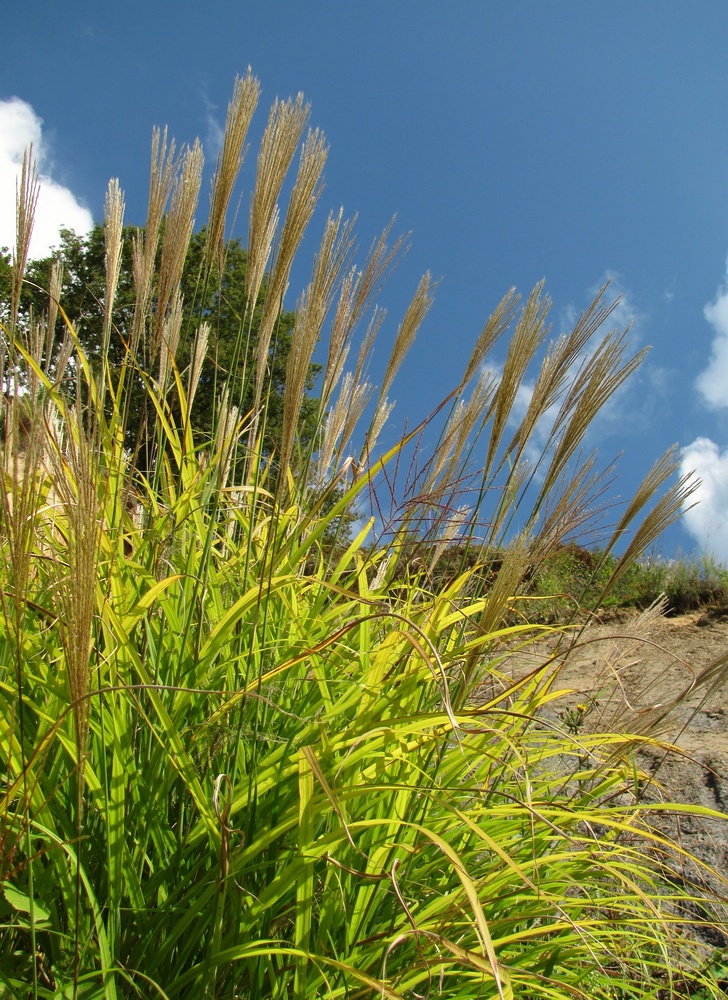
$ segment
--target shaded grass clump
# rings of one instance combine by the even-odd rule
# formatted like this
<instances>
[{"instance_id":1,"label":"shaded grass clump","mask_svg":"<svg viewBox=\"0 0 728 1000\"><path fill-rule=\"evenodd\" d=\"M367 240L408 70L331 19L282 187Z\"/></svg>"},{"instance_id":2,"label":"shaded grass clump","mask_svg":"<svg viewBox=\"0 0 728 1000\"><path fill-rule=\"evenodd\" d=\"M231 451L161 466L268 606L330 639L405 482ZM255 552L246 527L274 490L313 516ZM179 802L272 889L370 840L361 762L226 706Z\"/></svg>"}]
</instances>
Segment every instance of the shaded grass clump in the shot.
<instances>
[{"instance_id":1,"label":"shaded grass clump","mask_svg":"<svg viewBox=\"0 0 728 1000\"><path fill-rule=\"evenodd\" d=\"M25 259L18 255L1 360L6 393L0 567L0 877L0 980L8 994L37 997L419 997L548 998L680 995L686 979L719 996L698 932L720 919L701 881L674 878L686 852L651 823L654 813L698 809L640 800L634 747L655 737L623 731L576 733L549 720L561 698L556 660L544 659L517 681L508 677L508 651L568 630L512 617L532 571L599 510L604 477L579 445L601 406L638 365L620 332L600 333L611 312L602 292L569 333L547 347L549 302L539 285L524 303L508 292L484 327L462 379L434 416L386 452L375 449L394 379L432 300L433 282L423 277L400 324L378 396L364 374L382 320L373 300L404 247L386 231L358 267L352 227L339 213L326 222L310 283L298 299L278 452L265 451L265 378L292 261L319 197L326 149L301 97L274 105L261 146L248 233L248 312L242 316L233 372L222 372L211 434L195 435L189 415L200 365L176 363L179 286L201 169L199 144L178 155L164 133L154 133L148 222L133 240L137 301L122 330L129 349L120 370L93 371L79 344L78 331L51 290L46 316L21 316L18 306ZM606 552L631 531L626 553L613 561L605 586L613 588L684 504L692 485L673 478L677 457L671 452L654 466L620 518ZM236 85L211 200L210 241L199 284L211 281L224 248L224 220L259 87L251 76ZM312 350L328 329L329 348L314 444L302 444L296 430ZM123 204L113 183L107 204L106 326L116 323L114 296ZM125 446L131 380L146 390L146 437L143 456ZM433 586L440 559L455 536L465 540L465 560ZM33 180L27 167L19 209L23 247L32 221ZM518 392L533 364L538 367L530 406L519 421L513 413ZM214 322L200 314L195 353L214 349ZM546 447L534 463L532 433L547 412L552 417ZM277 201L298 149L298 169L283 221ZM509 340L500 378L487 368L490 352L501 337ZM427 547L428 560L402 568L402 554L413 540ZM252 385L257 405L244 413L231 385ZM253 355L245 347L263 288L261 328ZM437 442L426 463L412 449L426 432ZM367 502L385 527L375 548ZM493 694L475 699L489 679Z\"/></svg>"}]
</instances>

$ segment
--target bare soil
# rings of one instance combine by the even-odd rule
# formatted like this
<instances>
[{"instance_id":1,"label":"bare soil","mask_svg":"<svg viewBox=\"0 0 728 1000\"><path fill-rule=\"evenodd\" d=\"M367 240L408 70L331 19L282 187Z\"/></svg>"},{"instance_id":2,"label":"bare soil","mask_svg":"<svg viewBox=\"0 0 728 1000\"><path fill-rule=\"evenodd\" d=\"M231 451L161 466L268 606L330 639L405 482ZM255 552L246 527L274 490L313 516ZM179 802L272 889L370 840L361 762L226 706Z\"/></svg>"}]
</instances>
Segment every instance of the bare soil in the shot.
<instances>
[{"instance_id":1,"label":"bare soil","mask_svg":"<svg viewBox=\"0 0 728 1000\"><path fill-rule=\"evenodd\" d=\"M570 691L554 710L562 726L566 720L592 730L633 732L655 736L679 749L671 753L657 746L645 746L637 753L640 765L654 780L647 788L647 798L697 804L728 815L728 610L723 607L669 618L655 612L626 615L606 623L592 625L578 635L569 654L547 638L528 650L510 651L500 666L510 678L524 675L550 654L560 666L556 686ZM657 824L671 833L692 854L707 862L721 877L706 880L725 899L728 874L728 818L697 818L683 815L666 817ZM724 936L718 931L712 946L724 948L728 945L728 926Z\"/></svg>"}]
</instances>

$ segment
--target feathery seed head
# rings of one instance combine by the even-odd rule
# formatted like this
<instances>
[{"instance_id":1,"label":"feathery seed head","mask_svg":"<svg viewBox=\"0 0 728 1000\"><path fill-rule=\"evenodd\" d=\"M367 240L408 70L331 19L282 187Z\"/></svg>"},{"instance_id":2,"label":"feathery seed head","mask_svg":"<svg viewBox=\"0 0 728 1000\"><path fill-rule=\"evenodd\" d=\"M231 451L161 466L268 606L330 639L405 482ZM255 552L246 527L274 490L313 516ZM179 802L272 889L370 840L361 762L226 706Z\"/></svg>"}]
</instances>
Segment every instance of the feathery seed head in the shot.
<instances>
[{"instance_id":1,"label":"feathery seed head","mask_svg":"<svg viewBox=\"0 0 728 1000\"><path fill-rule=\"evenodd\" d=\"M197 206L204 162L201 144L196 140L192 148L183 152L181 169L174 184L170 209L163 237L159 274L157 312L157 336L160 336L169 303L181 279L194 223L194 214Z\"/></svg>"},{"instance_id":2,"label":"feathery seed head","mask_svg":"<svg viewBox=\"0 0 728 1000\"><path fill-rule=\"evenodd\" d=\"M167 129L162 132L156 127L152 134L152 144L149 200L146 226L143 231L138 229L133 241L133 273L136 295L130 344L132 356L136 355L140 341L146 329L146 323L149 313L156 262L156 256L161 222L178 170L174 139L167 146Z\"/></svg>"},{"instance_id":3,"label":"feathery seed head","mask_svg":"<svg viewBox=\"0 0 728 1000\"><path fill-rule=\"evenodd\" d=\"M207 248L208 267L215 261L222 271L225 222L232 193L244 158L244 142L260 96L260 85L248 66L247 76L243 79L236 77L232 98L228 105L222 152L219 157L212 183Z\"/></svg>"},{"instance_id":4,"label":"feathery seed head","mask_svg":"<svg viewBox=\"0 0 728 1000\"><path fill-rule=\"evenodd\" d=\"M413 343L419 328L434 300L434 293L439 282L433 285L429 270L421 279L397 333L380 391L380 399L386 397L394 379L405 357Z\"/></svg>"},{"instance_id":5,"label":"feathery seed head","mask_svg":"<svg viewBox=\"0 0 728 1000\"><path fill-rule=\"evenodd\" d=\"M251 199L248 244L248 264L246 274L246 291L249 311L254 308L269 259L277 226L278 216L277 202L282 185L309 116L310 106L303 103L303 95L299 93L295 101L274 101L262 140L258 158L255 190Z\"/></svg>"},{"instance_id":6,"label":"feathery seed head","mask_svg":"<svg viewBox=\"0 0 728 1000\"><path fill-rule=\"evenodd\" d=\"M194 399L200 378L204 361L206 357L211 328L209 322L203 320L198 329L191 361L189 373L188 394L188 401L187 399L188 411L191 412Z\"/></svg>"},{"instance_id":7,"label":"feathery seed head","mask_svg":"<svg viewBox=\"0 0 728 1000\"><path fill-rule=\"evenodd\" d=\"M366 447L369 453L375 448L379 436L382 430L389 418L395 406L395 401L389 402L387 397L379 400L372 422L367 435Z\"/></svg>"},{"instance_id":8,"label":"feathery seed head","mask_svg":"<svg viewBox=\"0 0 728 1000\"><path fill-rule=\"evenodd\" d=\"M32 144L24 152L19 183L16 181L16 240L12 258L11 313L10 311L11 328L17 321L21 289L26 267L40 188L38 177L37 163L33 158L33 149Z\"/></svg>"},{"instance_id":9,"label":"feathery seed head","mask_svg":"<svg viewBox=\"0 0 728 1000\"><path fill-rule=\"evenodd\" d=\"M104 229L105 245L105 274L106 280L104 306L104 343L103 354L107 353L112 322L112 312L120 275L124 205L124 198L117 179L111 179L109 183L106 196Z\"/></svg>"},{"instance_id":10,"label":"feathery seed head","mask_svg":"<svg viewBox=\"0 0 728 1000\"><path fill-rule=\"evenodd\" d=\"M463 376L462 385L466 384L480 368L488 354L501 336L508 328L511 322L520 297L512 287L503 298L489 318L481 334L476 343Z\"/></svg>"}]
</instances>

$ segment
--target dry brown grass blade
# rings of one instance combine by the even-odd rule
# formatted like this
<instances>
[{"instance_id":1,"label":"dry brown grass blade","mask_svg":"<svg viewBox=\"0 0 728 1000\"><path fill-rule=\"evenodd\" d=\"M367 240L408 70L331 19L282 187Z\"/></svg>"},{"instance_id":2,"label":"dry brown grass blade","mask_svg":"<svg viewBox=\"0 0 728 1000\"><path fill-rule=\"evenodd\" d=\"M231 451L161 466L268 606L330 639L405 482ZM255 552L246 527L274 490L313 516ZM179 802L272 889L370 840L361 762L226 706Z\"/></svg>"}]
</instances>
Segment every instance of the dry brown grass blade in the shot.
<instances>
[{"instance_id":1,"label":"dry brown grass blade","mask_svg":"<svg viewBox=\"0 0 728 1000\"><path fill-rule=\"evenodd\" d=\"M244 145L248 130L260 96L260 85L249 67L245 79L236 78L232 97L228 105L222 152L218 159L212 183L207 243L206 248L208 267L215 263L222 273L225 233L225 224L231 196L245 155Z\"/></svg>"}]
</instances>

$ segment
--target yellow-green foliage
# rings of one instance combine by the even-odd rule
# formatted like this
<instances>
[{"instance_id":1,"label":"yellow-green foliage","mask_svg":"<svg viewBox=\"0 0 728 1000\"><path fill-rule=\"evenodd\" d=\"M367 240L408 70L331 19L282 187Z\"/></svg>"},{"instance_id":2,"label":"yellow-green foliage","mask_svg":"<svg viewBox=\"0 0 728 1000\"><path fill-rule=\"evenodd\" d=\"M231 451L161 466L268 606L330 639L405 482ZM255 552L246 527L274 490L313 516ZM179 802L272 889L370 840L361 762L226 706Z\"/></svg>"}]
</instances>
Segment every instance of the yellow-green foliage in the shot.
<instances>
[{"instance_id":1,"label":"yellow-green foliage","mask_svg":"<svg viewBox=\"0 0 728 1000\"><path fill-rule=\"evenodd\" d=\"M378 241L361 271L351 270L351 228L330 220L309 288L299 302L281 456L260 454L266 404L245 415L221 388L215 437L195 441L188 416L195 372L179 372L174 360L175 286L194 208L187 200L200 166L197 147L178 161L157 135L149 223L136 244L138 296L126 366L117 377L91 371L62 313L23 320L13 299L4 333L5 427L0 580L0 880L0 980L9 996L221 998L345 997L584 998L678 996L689 979L717 997L695 929L713 920L699 868L649 825L652 812L669 808L639 801L633 737L554 724L559 671L547 660L517 682L508 680L508 650L526 646L548 628L514 621L511 612L531 567L581 524L600 484L590 460L574 465L585 427L633 366L620 337L608 335L586 356L586 344L610 313L601 297L544 359L530 410L513 432L511 414L516 392L545 337L548 303L538 288L520 311L512 293L501 303L478 340L463 383L453 391L434 458L421 471L391 535L371 548L371 520L356 521L348 538L335 527L396 466L409 441L375 455L373 434L356 462L347 447L362 407L367 339L347 388L345 354L400 246ZM259 161L249 248L250 303L255 303L267 267L271 333L297 244L318 196L325 149L317 132L305 140L296 188L284 223L277 227L278 192L306 124L301 100L274 107ZM210 267L224 250L220 235L258 85L251 77L237 85L212 204ZM315 450L302 455L294 435L303 373L329 312L332 342ZM132 378L145 383L151 460L140 466L124 446L125 396ZM679 482L636 530L632 558L675 515L689 487ZM527 493L529 441L540 415L558 410L540 481ZM387 378L393 377L429 303L431 284L425 278L400 329ZM456 534L469 538L469 561L433 587L441 546ZM111 189L107 317L112 324L120 194ZM654 471L614 540L675 471L671 458ZM478 379L495 340L511 331L502 380ZM465 511L459 501L466 475L484 504L497 490L498 504ZM429 540L428 559L397 567L398 556L413 539ZM155 271L156 237L170 196L159 271ZM533 511L513 530L513 512L527 494ZM267 347L251 364L257 379L267 364ZM248 361L242 317L240 363ZM498 565L483 562L498 547Z\"/></svg>"}]
</instances>

